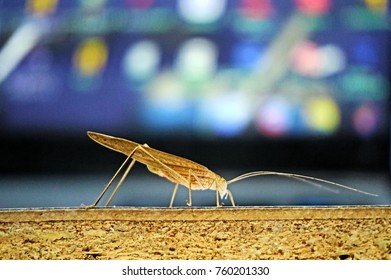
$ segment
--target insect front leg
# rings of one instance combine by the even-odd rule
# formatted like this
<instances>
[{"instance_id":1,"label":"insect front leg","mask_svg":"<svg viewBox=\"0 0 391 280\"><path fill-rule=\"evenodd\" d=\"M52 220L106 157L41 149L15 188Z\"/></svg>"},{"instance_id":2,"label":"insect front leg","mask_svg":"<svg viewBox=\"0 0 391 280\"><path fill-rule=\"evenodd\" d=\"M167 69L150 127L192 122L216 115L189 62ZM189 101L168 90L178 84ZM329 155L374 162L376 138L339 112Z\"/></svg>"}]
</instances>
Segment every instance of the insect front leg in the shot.
<instances>
[{"instance_id":1,"label":"insect front leg","mask_svg":"<svg viewBox=\"0 0 391 280\"><path fill-rule=\"evenodd\" d=\"M227 193L229 197L231 204L234 207L236 207L233 197L232 192L229 190L227 190ZM220 200L218 190L216 190L216 207L222 207L221 203L220 205Z\"/></svg>"},{"instance_id":2,"label":"insect front leg","mask_svg":"<svg viewBox=\"0 0 391 280\"><path fill-rule=\"evenodd\" d=\"M228 187L222 182L221 181L219 185L219 181L215 179L213 182L216 192L216 207L222 207L222 205L220 202L220 197L219 188L221 191L221 188L225 188L225 193L226 192L223 198L227 198L225 197L228 195L232 206L234 207L236 206L234 201L233 196L231 191L226 188ZM225 187L223 186L225 185Z\"/></svg>"},{"instance_id":3,"label":"insect front leg","mask_svg":"<svg viewBox=\"0 0 391 280\"><path fill-rule=\"evenodd\" d=\"M231 203L233 207L236 207L233 197L232 192L229 190L227 190L228 195L230 199Z\"/></svg>"}]
</instances>

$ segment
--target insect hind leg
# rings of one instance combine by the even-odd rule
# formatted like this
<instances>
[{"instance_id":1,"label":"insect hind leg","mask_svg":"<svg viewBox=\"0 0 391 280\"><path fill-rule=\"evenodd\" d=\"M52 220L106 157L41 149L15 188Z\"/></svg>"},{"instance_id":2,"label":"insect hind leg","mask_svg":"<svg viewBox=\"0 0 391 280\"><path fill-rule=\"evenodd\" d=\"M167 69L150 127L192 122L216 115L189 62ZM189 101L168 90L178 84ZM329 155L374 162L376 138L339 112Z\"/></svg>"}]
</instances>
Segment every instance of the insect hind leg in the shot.
<instances>
[{"instance_id":1,"label":"insect hind leg","mask_svg":"<svg viewBox=\"0 0 391 280\"><path fill-rule=\"evenodd\" d=\"M136 161L134 158L127 168L117 185L110 196L105 205L106 206L108 206L112 200L119 188L120 187L127 176L131 168L132 168Z\"/></svg>"},{"instance_id":2,"label":"insect hind leg","mask_svg":"<svg viewBox=\"0 0 391 280\"><path fill-rule=\"evenodd\" d=\"M85 207L87 209L96 207L104 195L110 187L116 178L126 165L132 157L133 155L140 146L138 146L132 151L119 168L107 184L101 193L93 204ZM108 200L105 205L106 207L110 203L114 196L117 191L122 184L124 180L135 163L136 161L134 158L127 168L125 172L118 183L113 192Z\"/></svg>"},{"instance_id":3,"label":"insect hind leg","mask_svg":"<svg viewBox=\"0 0 391 280\"><path fill-rule=\"evenodd\" d=\"M176 194L179 184L177 183L174 188L170 202L169 208L172 208L173 204Z\"/></svg>"}]
</instances>

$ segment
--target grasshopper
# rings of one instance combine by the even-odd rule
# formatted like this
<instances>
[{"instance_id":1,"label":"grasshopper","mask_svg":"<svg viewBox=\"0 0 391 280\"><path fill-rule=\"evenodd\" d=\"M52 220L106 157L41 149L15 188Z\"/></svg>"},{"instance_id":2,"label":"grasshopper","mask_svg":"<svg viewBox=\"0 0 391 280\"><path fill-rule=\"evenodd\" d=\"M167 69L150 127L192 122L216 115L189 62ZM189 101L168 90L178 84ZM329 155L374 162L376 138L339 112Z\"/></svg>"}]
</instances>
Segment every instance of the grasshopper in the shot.
<instances>
[{"instance_id":1,"label":"grasshopper","mask_svg":"<svg viewBox=\"0 0 391 280\"><path fill-rule=\"evenodd\" d=\"M214 190L216 193L216 206L221 207L220 199L224 199L228 196L232 205L235 206L234 198L230 190L228 190L228 185L247 178L264 175L275 175L288 177L322 187L320 183L328 184L369 195L373 196L377 195L344 185L318 178L297 174L268 171L256 171L243 174L228 181L219 175L200 164L185 158L164 152L150 147L146 144L141 144L125 139L88 131L87 133L89 137L98 143L108 148L126 155L126 159L105 187L94 203L86 208L91 208L97 205L109 188L115 179L126 166L126 169L105 205L108 206L131 169L136 162L146 165L147 169L151 172L167 179L175 184L169 206L171 208L173 204L179 185L185 186L188 190L188 196L187 205L192 207L192 190Z\"/></svg>"}]
</instances>

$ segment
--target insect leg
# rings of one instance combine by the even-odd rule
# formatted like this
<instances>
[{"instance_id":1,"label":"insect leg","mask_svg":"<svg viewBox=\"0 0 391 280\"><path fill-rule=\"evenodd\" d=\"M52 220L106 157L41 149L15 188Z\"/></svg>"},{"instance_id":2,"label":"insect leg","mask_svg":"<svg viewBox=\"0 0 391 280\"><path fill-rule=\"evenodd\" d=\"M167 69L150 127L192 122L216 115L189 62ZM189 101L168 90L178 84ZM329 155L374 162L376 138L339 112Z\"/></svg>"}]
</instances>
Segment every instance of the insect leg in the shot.
<instances>
[{"instance_id":1,"label":"insect leg","mask_svg":"<svg viewBox=\"0 0 391 280\"><path fill-rule=\"evenodd\" d=\"M227 190L228 195L230 199L231 203L233 207L236 207L233 197L232 192L229 190Z\"/></svg>"},{"instance_id":2,"label":"insect leg","mask_svg":"<svg viewBox=\"0 0 391 280\"><path fill-rule=\"evenodd\" d=\"M179 186L179 184L183 184L187 181L186 178L181 175L173 169L168 166L154 156L143 147L144 145L143 146L139 146L139 151L142 151L163 169L170 172L173 177L175 178L176 182L173 193L171 199L169 208L170 207L172 207L174 199L176 195L177 190ZM155 173L157 173L153 170L156 169L156 166L147 165L147 167L151 172ZM191 202L191 193L190 195L190 204Z\"/></svg>"},{"instance_id":3,"label":"insect leg","mask_svg":"<svg viewBox=\"0 0 391 280\"><path fill-rule=\"evenodd\" d=\"M134 158L127 168L117 185L110 196L105 205L105 207L109 205L117 191L118 191L119 187L120 187L127 176L131 168L132 168L136 161Z\"/></svg>"},{"instance_id":4,"label":"insect leg","mask_svg":"<svg viewBox=\"0 0 391 280\"><path fill-rule=\"evenodd\" d=\"M129 155L119 168L114 175L110 180L101 193L96 200L92 205L86 206L86 208L91 208L96 207L96 206L102 198L103 196L107 191L115 179L124 167L127 164L131 157L133 153L130 155Z\"/></svg>"},{"instance_id":5,"label":"insect leg","mask_svg":"<svg viewBox=\"0 0 391 280\"><path fill-rule=\"evenodd\" d=\"M189 197L187 203L188 206L192 206L192 185L191 181L192 177L196 180L199 186L202 186L202 189L209 189L209 187L204 187L200 179L195 175L191 169L188 169L188 178L184 177L173 169L164 163L156 157L146 149L142 146L138 146L139 150L143 152L155 162L159 167L150 163L146 164L148 169L153 173L157 174L164 177L169 178L160 172L160 171L164 170L169 172L172 177L170 180L177 184L181 184L189 188ZM176 192L177 186L175 186L173 194L171 200L170 207L172 206L173 202Z\"/></svg>"},{"instance_id":6,"label":"insect leg","mask_svg":"<svg viewBox=\"0 0 391 280\"><path fill-rule=\"evenodd\" d=\"M174 188L171 199L170 203L169 208L173 208L172 207L174 201L174 197L175 199L176 194L179 184L180 183L177 183Z\"/></svg>"},{"instance_id":7,"label":"insect leg","mask_svg":"<svg viewBox=\"0 0 391 280\"><path fill-rule=\"evenodd\" d=\"M134 160L131 162L126 170L115 188L106 203L105 206L108 206L109 204L112 200L114 196L123 182L127 176L131 168L132 168L136 161L136 159L132 159ZM137 150L143 146L137 146L131 153L129 156L130 158ZM146 144L142 145L148 147L148 145Z\"/></svg>"},{"instance_id":8,"label":"insect leg","mask_svg":"<svg viewBox=\"0 0 391 280\"><path fill-rule=\"evenodd\" d=\"M231 204L234 207L236 207L233 197L232 192L229 190L227 190L227 193L229 197ZM219 195L217 188L216 189L216 207L221 207Z\"/></svg>"},{"instance_id":9,"label":"insect leg","mask_svg":"<svg viewBox=\"0 0 391 280\"><path fill-rule=\"evenodd\" d=\"M189 191L189 198L187 204L188 206L192 206L192 200L191 185L191 171L189 168L189 177L188 177L189 179L188 183Z\"/></svg>"},{"instance_id":10,"label":"insect leg","mask_svg":"<svg viewBox=\"0 0 391 280\"><path fill-rule=\"evenodd\" d=\"M99 202L107 191L115 179L126 165L128 162L132 157L135 152L140 146L138 146L132 151L119 168L114 175L110 180L101 193L96 200L92 205L86 206L86 208L92 208L96 207ZM133 160L129 165L126 171L117 185L113 193L110 197L108 202L104 205L107 206L120 186L134 164L136 160L134 158Z\"/></svg>"}]
</instances>

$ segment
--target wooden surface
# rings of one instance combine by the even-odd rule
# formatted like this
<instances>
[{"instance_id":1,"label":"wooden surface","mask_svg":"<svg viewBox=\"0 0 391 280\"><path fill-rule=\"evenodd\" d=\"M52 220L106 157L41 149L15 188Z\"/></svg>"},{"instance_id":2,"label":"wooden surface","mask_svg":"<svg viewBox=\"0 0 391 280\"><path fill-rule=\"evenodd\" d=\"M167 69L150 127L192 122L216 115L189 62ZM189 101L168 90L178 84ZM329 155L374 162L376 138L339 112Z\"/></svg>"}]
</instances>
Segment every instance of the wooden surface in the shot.
<instances>
[{"instance_id":1,"label":"wooden surface","mask_svg":"<svg viewBox=\"0 0 391 280\"><path fill-rule=\"evenodd\" d=\"M0 210L0 259L391 259L391 207L358 207L281 207L193 208L129 208L59 209Z\"/></svg>"}]
</instances>

